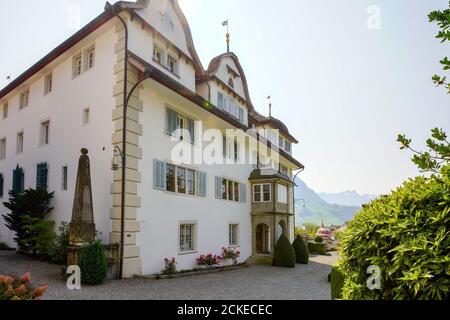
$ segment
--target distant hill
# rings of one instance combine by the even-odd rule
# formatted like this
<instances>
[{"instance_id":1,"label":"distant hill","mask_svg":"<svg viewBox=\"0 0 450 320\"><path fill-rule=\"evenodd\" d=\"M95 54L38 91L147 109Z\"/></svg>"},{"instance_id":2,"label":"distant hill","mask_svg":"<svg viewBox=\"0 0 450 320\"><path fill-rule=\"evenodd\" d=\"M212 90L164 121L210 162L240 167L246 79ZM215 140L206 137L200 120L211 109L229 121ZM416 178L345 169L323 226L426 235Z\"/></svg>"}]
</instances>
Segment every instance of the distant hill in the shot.
<instances>
[{"instance_id":1,"label":"distant hill","mask_svg":"<svg viewBox=\"0 0 450 320\"><path fill-rule=\"evenodd\" d=\"M330 225L334 224L338 225L343 224L348 221L352 220L356 212L360 210L362 206L349 206L333 204L329 203L321 198L320 196L311 189L301 180L297 178L296 182L297 186L295 189L295 196L297 200L295 201L296 211L296 224L301 225L306 222L311 222L320 225L323 221L325 225Z\"/></svg>"},{"instance_id":2,"label":"distant hill","mask_svg":"<svg viewBox=\"0 0 450 320\"><path fill-rule=\"evenodd\" d=\"M318 193L319 197L329 203L338 205L349 206L357 206L362 207L362 205L367 203L373 200L379 196L372 195L361 195L355 191L345 191L347 192L335 193Z\"/></svg>"}]
</instances>

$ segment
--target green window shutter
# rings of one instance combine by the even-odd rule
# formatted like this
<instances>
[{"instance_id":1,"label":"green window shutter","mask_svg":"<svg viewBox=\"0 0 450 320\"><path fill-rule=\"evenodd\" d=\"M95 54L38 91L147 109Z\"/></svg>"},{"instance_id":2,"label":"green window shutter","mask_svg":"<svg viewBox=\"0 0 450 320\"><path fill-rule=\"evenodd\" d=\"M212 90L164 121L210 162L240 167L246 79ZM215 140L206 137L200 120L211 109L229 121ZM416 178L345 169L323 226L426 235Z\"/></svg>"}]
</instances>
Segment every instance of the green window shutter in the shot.
<instances>
[{"instance_id":1,"label":"green window shutter","mask_svg":"<svg viewBox=\"0 0 450 320\"><path fill-rule=\"evenodd\" d=\"M197 182L198 188L198 193L197 191L198 196L205 197L206 197L207 193L207 174L203 172L198 172L197 174L197 178L198 184Z\"/></svg>"},{"instance_id":2,"label":"green window shutter","mask_svg":"<svg viewBox=\"0 0 450 320\"><path fill-rule=\"evenodd\" d=\"M177 119L178 115L176 111L169 109L171 108L166 108L166 133L170 135L174 134L173 133L177 128Z\"/></svg>"},{"instance_id":3,"label":"green window shutter","mask_svg":"<svg viewBox=\"0 0 450 320\"><path fill-rule=\"evenodd\" d=\"M216 199L222 199L222 179L223 178L215 176L215 195Z\"/></svg>"},{"instance_id":4,"label":"green window shutter","mask_svg":"<svg viewBox=\"0 0 450 320\"><path fill-rule=\"evenodd\" d=\"M0 198L2 198L4 194L4 179L3 174L0 174Z\"/></svg>"},{"instance_id":5,"label":"green window shutter","mask_svg":"<svg viewBox=\"0 0 450 320\"><path fill-rule=\"evenodd\" d=\"M36 188L40 188L47 189L48 179L48 167L47 163L39 163L37 166L36 184Z\"/></svg>"},{"instance_id":6,"label":"green window shutter","mask_svg":"<svg viewBox=\"0 0 450 320\"><path fill-rule=\"evenodd\" d=\"M154 162L153 172L154 176L154 188L158 190L162 190L165 191L166 189L166 178L165 180L166 172L166 163L155 159Z\"/></svg>"},{"instance_id":7,"label":"green window shutter","mask_svg":"<svg viewBox=\"0 0 450 320\"><path fill-rule=\"evenodd\" d=\"M190 141L191 143L195 143L195 124L194 120L190 119L187 120L188 124L188 129L190 136Z\"/></svg>"},{"instance_id":8,"label":"green window shutter","mask_svg":"<svg viewBox=\"0 0 450 320\"><path fill-rule=\"evenodd\" d=\"M14 170L13 171L13 186L12 188L13 192L18 193L22 193L24 190L24 176L23 169L21 168L17 165L16 169Z\"/></svg>"},{"instance_id":9,"label":"green window shutter","mask_svg":"<svg viewBox=\"0 0 450 320\"><path fill-rule=\"evenodd\" d=\"M245 203L247 202L246 194L247 194L246 184L240 184L240 202Z\"/></svg>"}]
</instances>

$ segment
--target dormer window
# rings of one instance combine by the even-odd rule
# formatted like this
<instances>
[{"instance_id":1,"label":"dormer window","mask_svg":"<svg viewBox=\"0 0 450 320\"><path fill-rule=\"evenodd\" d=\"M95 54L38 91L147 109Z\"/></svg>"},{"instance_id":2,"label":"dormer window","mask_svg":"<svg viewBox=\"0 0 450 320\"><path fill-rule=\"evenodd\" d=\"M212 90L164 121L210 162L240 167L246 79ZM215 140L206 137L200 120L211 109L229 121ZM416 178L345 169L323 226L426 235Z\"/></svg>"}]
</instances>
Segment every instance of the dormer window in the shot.
<instances>
[{"instance_id":1,"label":"dormer window","mask_svg":"<svg viewBox=\"0 0 450 320\"><path fill-rule=\"evenodd\" d=\"M175 58L169 55L167 61L167 66L170 71L175 74L179 73L178 72L177 68L178 62Z\"/></svg>"},{"instance_id":2,"label":"dormer window","mask_svg":"<svg viewBox=\"0 0 450 320\"><path fill-rule=\"evenodd\" d=\"M164 57L163 51L160 47L155 44L154 46L153 53L153 59L160 64L163 64L163 55Z\"/></svg>"},{"instance_id":3,"label":"dormer window","mask_svg":"<svg viewBox=\"0 0 450 320\"><path fill-rule=\"evenodd\" d=\"M232 78L230 78L228 82L228 85L232 88L234 89L234 82Z\"/></svg>"}]
</instances>

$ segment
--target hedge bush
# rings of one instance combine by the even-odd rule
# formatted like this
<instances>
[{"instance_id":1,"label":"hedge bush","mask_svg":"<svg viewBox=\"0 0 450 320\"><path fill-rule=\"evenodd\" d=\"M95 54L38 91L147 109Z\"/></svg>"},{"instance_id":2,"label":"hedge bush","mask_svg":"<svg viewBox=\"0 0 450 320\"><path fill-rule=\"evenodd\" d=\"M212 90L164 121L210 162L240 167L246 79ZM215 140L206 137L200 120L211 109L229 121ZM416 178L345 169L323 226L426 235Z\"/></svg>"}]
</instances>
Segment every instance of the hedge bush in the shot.
<instances>
[{"instance_id":1,"label":"hedge bush","mask_svg":"<svg viewBox=\"0 0 450 320\"><path fill-rule=\"evenodd\" d=\"M282 235L276 244L274 253L273 264L274 266L287 267L291 267L291 268L295 267L296 262L296 258L294 249L287 237L284 235Z\"/></svg>"},{"instance_id":2,"label":"hedge bush","mask_svg":"<svg viewBox=\"0 0 450 320\"><path fill-rule=\"evenodd\" d=\"M310 253L313 253L321 255L326 255L327 251L326 246L324 243L315 243L309 242L308 245L308 249Z\"/></svg>"},{"instance_id":3,"label":"hedge bush","mask_svg":"<svg viewBox=\"0 0 450 320\"><path fill-rule=\"evenodd\" d=\"M296 262L299 264L308 264L309 262L309 252L307 246L305 242L301 236L298 236L294 241L292 246L293 246L295 252Z\"/></svg>"},{"instance_id":4,"label":"hedge bush","mask_svg":"<svg viewBox=\"0 0 450 320\"><path fill-rule=\"evenodd\" d=\"M341 258L341 264L345 278L343 293L343 299L444 299L449 299L450 277L450 165L441 168L441 174L430 178L420 177L409 180L389 195L380 198L365 206L356 216L343 235ZM382 273L382 290L368 290L366 283L368 278L367 268L372 265L378 266Z\"/></svg>"},{"instance_id":5,"label":"hedge bush","mask_svg":"<svg viewBox=\"0 0 450 320\"><path fill-rule=\"evenodd\" d=\"M333 300L342 299L342 291L344 284L344 276L339 266L333 266L332 271L330 275L331 289L331 299Z\"/></svg>"},{"instance_id":6,"label":"hedge bush","mask_svg":"<svg viewBox=\"0 0 450 320\"><path fill-rule=\"evenodd\" d=\"M99 241L97 241L85 246L80 250L79 265L81 272L81 277L82 283L90 285L97 285L101 284L105 281L107 273L107 262L106 257L102 243Z\"/></svg>"},{"instance_id":7,"label":"hedge bush","mask_svg":"<svg viewBox=\"0 0 450 320\"><path fill-rule=\"evenodd\" d=\"M316 236L314 241L317 243L323 243L324 241L322 237L318 236Z\"/></svg>"}]
</instances>

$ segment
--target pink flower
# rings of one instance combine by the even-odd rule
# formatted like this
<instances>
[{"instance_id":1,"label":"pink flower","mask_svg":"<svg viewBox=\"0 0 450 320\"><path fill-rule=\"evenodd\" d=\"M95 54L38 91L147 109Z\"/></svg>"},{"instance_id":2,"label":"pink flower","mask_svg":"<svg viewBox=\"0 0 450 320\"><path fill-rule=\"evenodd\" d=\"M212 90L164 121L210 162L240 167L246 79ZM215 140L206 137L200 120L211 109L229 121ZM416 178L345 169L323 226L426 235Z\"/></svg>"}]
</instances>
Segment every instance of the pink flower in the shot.
<instances>
[{"instance_id":1,"label":"pink flower","mask_svg":"<svg viewBox=\"0 0 450 320\"><path fill-rule=\"evenodd\" d=\"M27 273L23 275L20 279L21 282L23 283L27 283L31 281L31 277L30 272L27 272Z\"/></svg>"}]
</instances>

